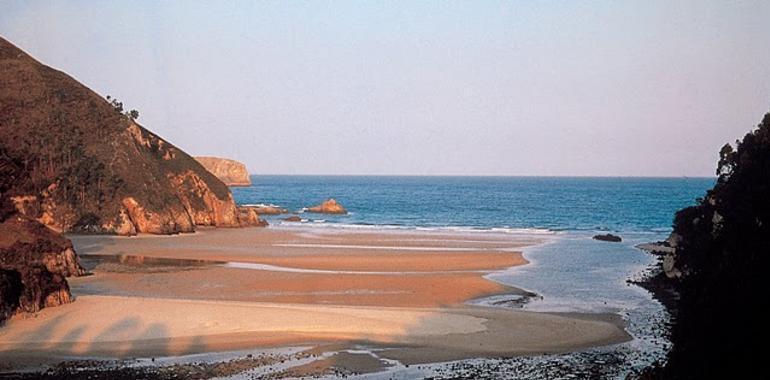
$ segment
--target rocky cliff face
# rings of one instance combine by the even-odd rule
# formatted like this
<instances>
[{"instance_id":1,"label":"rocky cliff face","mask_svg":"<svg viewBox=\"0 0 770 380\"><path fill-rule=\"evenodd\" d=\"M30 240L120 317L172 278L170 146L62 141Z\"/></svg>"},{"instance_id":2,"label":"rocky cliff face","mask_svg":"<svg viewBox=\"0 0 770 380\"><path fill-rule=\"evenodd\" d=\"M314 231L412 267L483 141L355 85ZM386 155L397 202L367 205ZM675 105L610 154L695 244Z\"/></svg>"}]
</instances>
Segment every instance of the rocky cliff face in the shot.
<instances>
[{"instance_id":1,"label":"rocky cliff face","mask_svg":"<svg viewBox=\"0 0 770 380\"><path fill-rule=\"evenodd\" d=\"M17 214L0 223L0 324L6 318L18 311L29 312L36 312L43 308L69 303L72 299L66 277L84 275L85 271L81 266L69 240L28 217Z\"/></svg>"},{"instance_id":2,"label":"rocky cliff face","mask_svg":"<svg viewBox=\"0 0 770 380\"><path fill-rule=\"evenodd\" d=\"M70 241L36 221L17 212L7 195L7 191L21 172L21 168L12 161L8 160L4 151L0 147L0 324L17 312L35 312L45 307L56 306L73 301L65 277L84 275L85 271L80 264Z\"/></svg>"},{"instance_id":3,"label":"rocky cliff face","mask_svg":"<svg viewBox=\"0 0 770 380\"><path fill-rule=\"evenodd\" d=\"M233 227L243 225L228 187L186 153L128 118L101 97L66 74L41 64L7 41L0 38L0 144L8 159L23 168L7 192L16 208L22 213L60 231L69 231L131 235L141 232L160 234L191 232L198 225Z\"/></svg>"},{"instance_id":4,"label":"rocky cliff face","mask_svg":"<svg viewBox=\"0 0 770 380\"><path fill-rule=\"evenodd\" d=\"M213 174L228 186L248 186L251 184L248 171L243 163L233 160L215 157L204 157L196 156L195 159L204 166L207 170Z\"/></svg>"}]
</instances>

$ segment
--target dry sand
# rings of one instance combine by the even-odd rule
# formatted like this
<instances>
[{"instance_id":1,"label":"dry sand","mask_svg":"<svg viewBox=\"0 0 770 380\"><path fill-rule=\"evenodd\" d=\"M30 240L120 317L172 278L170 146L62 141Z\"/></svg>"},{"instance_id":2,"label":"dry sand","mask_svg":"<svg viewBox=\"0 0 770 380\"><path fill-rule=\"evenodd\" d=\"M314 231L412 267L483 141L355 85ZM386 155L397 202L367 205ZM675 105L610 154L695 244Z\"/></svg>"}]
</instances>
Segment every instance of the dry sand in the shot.
<instances>
[{"instance_id":1,"label":"dry sand","mask_svg":"<svg viewBox=\"0 0 770 380\"><path fill-rule=\"evenodd\" d=\"M72 239L80 255L97 254L139 255L156 257L234 261L273 265L302 270L338 270L344 273L310 273L229 268L216 265L145 272L140 265L128 273L111 272L108 266L96 266L95 275L71 281L77 300L73 304L47 309L33 317L16 317L0 330L0 355L22 363L54 361L57 356L99 356L122 357L168 355L323 342L362 343L388 348L382 355L408 364L485 356L507 356L531 353L560 352L629 340L618 320L606 315L580 316L546 314L466 306L463 302L477 297L521 291L483 279L483 273L526 263L517 249L540 241L537 237L411 233L364 233L265 229L207 230L197 234L171 237L145 236L134 238L76 236Z\"/></svg>"},{"instance_id":2,"label":"dry sand","mask_svg":"<svg viewBox=\"0 0 770 380\"><path fill-rule=\"evenodd\" d=\"M505 355L533 352L554 352L617 341L626 337L615 324L597 320L589 320L553 315L471 307L463 308L411 308L302 305L224 301L178 300L139 297L81 296L76 303L42 311L37 317L12 320L0 334L0 351L44 351L50 355L103 355L121 357L184 354L209 350L227 350L322 341L352 341L397 346L393 355L412 363L415 359L403 347L419 347L424 355L431 350L432 359L446 359L466 356Z\"/></svg>"}]
</instances>

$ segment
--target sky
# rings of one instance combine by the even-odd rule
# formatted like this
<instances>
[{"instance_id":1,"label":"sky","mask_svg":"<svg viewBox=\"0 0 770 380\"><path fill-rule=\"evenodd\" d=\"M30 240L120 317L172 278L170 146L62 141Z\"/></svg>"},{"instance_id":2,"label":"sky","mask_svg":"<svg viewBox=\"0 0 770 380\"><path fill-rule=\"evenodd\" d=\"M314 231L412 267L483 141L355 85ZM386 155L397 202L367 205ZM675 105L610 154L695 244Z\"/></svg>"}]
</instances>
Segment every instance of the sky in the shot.
<instances>
[{"instance_id":1,"label":"sky","mask_svg":"<svg viewBox=\"0 0 770 380\"><path fill-rule=\"evenodd\" d=\"M770 1L563 1L332 2L16 1L0 0L0 34L44 63L65 72L102 95L112 95L140 112L139 123L191 154L228 157L244 162L253 174L501 175L648 176L713 176L720 147L753 129L770 106Z\"/></svg>"}]
</instances>

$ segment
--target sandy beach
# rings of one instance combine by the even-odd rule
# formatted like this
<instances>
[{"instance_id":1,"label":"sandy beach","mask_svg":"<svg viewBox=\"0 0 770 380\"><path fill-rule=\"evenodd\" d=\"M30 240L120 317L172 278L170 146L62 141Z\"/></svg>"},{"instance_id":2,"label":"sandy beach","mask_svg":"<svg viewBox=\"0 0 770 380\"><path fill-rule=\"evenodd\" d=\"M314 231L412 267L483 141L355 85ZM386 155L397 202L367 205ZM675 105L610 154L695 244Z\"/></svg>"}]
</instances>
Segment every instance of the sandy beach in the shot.
<instances>
[{"instance_id":1,"label":"sandy beach","mask_svg":"<svg viewBox=\"0 0 770 380\"><path fill-rule=\"evenodd\" d=\"M142 236L131 238L96 236L70 236L93 275L71 280L71 287L78 300L65 306L46 309L34 316L16 317L0 330L0 354L7 359L2 370L51 363L73 357L152 357L294 345L353 344L379 347L381 356L406 364L434 362L476 357L492 357L561 352L629 340L618 319L610 315L558 315L465 305L468 300L499 294L525 294L521 290L486 280L483 275L527 262L519 250L542 241L541 237L520 235L419 233L415 232L355 232L249 228L245 229L207 229L194 234L174 236Z\"/></svg>"}]
</instances>

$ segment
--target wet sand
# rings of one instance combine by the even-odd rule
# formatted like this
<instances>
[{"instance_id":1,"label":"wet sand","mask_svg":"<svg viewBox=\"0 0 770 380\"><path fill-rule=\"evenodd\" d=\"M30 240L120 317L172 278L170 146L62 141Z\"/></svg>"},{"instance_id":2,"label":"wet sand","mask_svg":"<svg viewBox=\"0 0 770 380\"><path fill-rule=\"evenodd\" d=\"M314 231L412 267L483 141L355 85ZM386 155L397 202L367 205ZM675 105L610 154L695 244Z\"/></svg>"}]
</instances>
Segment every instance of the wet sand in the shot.
<instances>
[{"instance_id":1,"label":"wet sand","mask_svg":"<svg viewBox=\"0 0 770 380\"><path fill-rule=\"evenodd\" d=\"M69 356L148 357L303 344L339 343L372 345L383 349L380 355L406 364L433 362L475 357L515 355L567 351L629 340L618 319L605 315L560 315L468 306L463 303L471 299L492 295L524 292L482 278L485 273L527 263L517 250L540 241L540 237L481 234L453 234L401 232L365 233L271 229L204 230L192 235L124 238L95 236L72 236L80 255L135 255L179 259L211 260L274 265L285 269L263 270L226 267L218 263L196 266L166 266L160 271L149 270L141 261L125 264L98 264L93 275L70 281L77 300L72 304L44 310L34 317L16 317L0 330L0 356L12 358L10 367L53 362Z\"/></svg>"}]
</instances>

